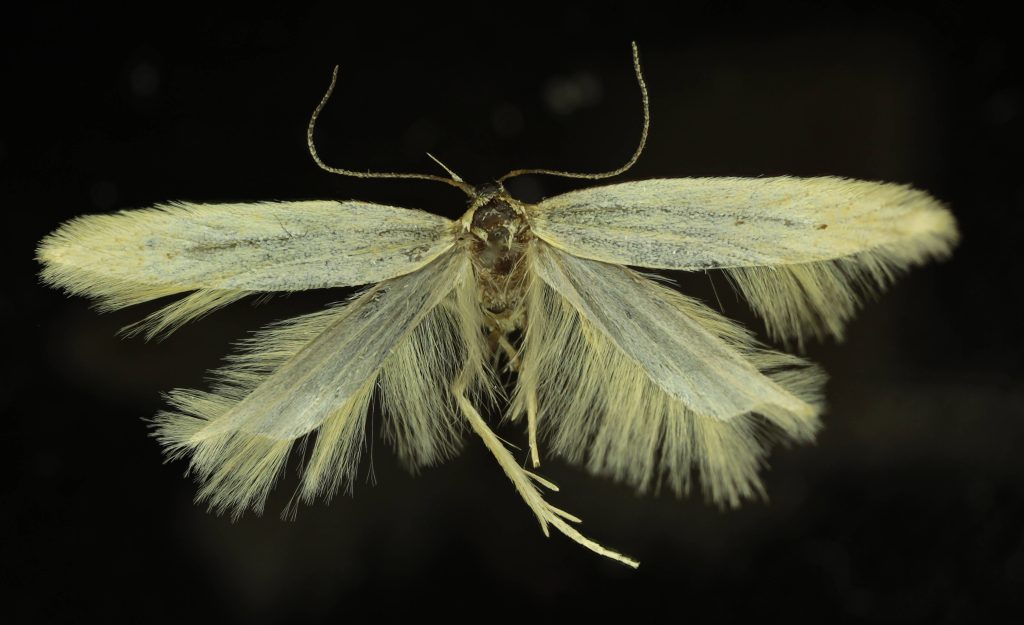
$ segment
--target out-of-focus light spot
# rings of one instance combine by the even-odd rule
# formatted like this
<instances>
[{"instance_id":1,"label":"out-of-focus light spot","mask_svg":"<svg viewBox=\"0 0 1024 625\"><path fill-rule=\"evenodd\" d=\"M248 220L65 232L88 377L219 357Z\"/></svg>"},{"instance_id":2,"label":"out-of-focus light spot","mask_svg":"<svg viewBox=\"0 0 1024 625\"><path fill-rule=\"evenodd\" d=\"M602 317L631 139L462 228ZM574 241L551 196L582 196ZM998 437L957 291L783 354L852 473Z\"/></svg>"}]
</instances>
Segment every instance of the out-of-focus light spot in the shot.
<instances>
[{"instance_id":1,"label":"out-of-focus light spot","mask_svg":"<svg viewBox=\"0 0 1024 625\"><path fill-rule=\"evenodd\" d=\"M149 97L154 95L158 91L160 84L160 74L156 67L149 63L145 62L138 63L131 71L129 79L132 92L138 97Z\"/></svg>"},{"instance_id":2,"label":"out-of-focus light spot","mask_svg":"<svg viewBox=\"0 0 1024 625\"><path fill-rule=\"evenodd\" d=\"M558 77L549 81L545 88L544 99L549 109L556 114L568 115L582 108L592 106L600 102L603 94L600 79L592 73L586 72L566 77Z\"/></svg>"},{"instance_id":3,"label":"out-of-focus light spot","mask_svg":"<svg viewBox=\"0 0 1024 625\"><path fill-rule=\"evenodd\" d=\"M508 103L503 103L494 108L492 115L492 124L495 132L504 137L513 137L521 133L524 128L524 118L519 109Z\"/></svg>"},{"instance_id":4,"label":"out-of-focus light spot","mask_svg":"<svg viewBox=\"0 0 1024 625\"><path fill-rule=\"evenodd\" d=\"M94 207L103 210L108 210L113 207L117 200L118 192L116 185L112 182L104 180L94 182L90 190L90 196Z\"/></svg>"}]
</instances>

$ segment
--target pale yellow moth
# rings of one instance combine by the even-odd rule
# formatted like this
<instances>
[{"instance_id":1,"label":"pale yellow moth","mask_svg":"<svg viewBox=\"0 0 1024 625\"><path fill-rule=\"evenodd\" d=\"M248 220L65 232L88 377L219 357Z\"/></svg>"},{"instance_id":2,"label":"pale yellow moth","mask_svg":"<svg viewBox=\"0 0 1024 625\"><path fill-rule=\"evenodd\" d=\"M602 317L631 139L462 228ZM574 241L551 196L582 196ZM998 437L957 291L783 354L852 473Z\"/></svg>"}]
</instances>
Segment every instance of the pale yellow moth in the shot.
<instances>
[{"instance_id":1,"label":"pale yellow moth","mask_svg":"<svg viewBox=\"0 0 1024 625\"><path fill-rule=\"evenodd\" d=\"M317 117L333 91L338 69L309 123L307 142L315 162L329 172L366 178L409 178L445 182L469 195L468 211L456 222L426 212L356 201L312 201L206 205L181 203L72 219L40 242L37 252L46 284L96 299L99 310L111 310L170 295L190 293L130 328L154 337L250 294L374 284L341 305L272 325L256 334L217 372L211 391L174 390L168 410L155 417L155 434L172 458L188 456L201 485L197 498L219 511L261 510L295 443L309 436L298 494L305 502L349 486L361 456L370 401L377 394L396 451L410 467L428 466L456 453L466 426L481 438L547 533L551 526L595 552L635 567L636 561L584 537L574 526L580 519L548 503L543 492L557 487L520 464L479 413L503 395L495 370L503 364L518 373L505 418L525 423L530 464L539 466L542 439L550 453L645 490L663 484L679 494L689 491L695 474L710 500L731 505L764 492L758 476L766 437L811 441L820 424L822 372L802 358L770 350L742 328L703 305L625 266L688 271L724 270L776 339L802 341L811 335L839 337L865 292L883 289L902 269L948 255L959 237L953 217L936 199L907 186L830 177L652 179L581 190L527 204L510 197L501 183L514 176L538 174L594 179L620 175L637 162L649 128L648 97L634 44L633 62L643 101L644 125L637 151L623 167L600 175L522 168L484 185L472 186L446 168L449 175L363 173L328 167L317 157L312 134Z\"/></svg>"}]
</instances>

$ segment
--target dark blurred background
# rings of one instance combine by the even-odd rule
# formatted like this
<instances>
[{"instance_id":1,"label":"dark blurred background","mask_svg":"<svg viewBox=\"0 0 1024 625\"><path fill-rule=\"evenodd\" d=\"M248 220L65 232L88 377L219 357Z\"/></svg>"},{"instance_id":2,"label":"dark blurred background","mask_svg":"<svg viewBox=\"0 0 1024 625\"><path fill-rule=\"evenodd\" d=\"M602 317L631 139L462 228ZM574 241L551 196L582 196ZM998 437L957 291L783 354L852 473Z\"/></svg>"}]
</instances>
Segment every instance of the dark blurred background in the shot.
<instances>
[{"instance_id":1,"label":"dark blurred background","mask_svg":"<svg viewBox=\"0 0 1024 625\"><path fill-rule=\"evenodd\" d=\"M491 10L433 3L416 9L331 3L158 8L47 5L3 20L0 155L0 200L10 236L0 311L12 351L3 362L0 402L8 468L0 496L3 574L19 620L98 616L101 620L294 622L364 618L509 618L666 610L664 618L701 622L784 618L791 621L1018 622L1024 585L1024 423L1019 292L1024 201L1021 52L1014 18L977 5L937 2L922 10L894 9L883 3L698 3L665 10L637 1L611 9L584 4L504 5ZM604 170L618 166L635 147L641 113L629 58L629 40L639 41L654 116L648 150L625 179L696 176L837 175L914 184L949 203L964 239L951 261L914 270L857 316L844 343L811 344L807 354L830 372L826 425L816 445L774 450L764 475L770 500L723 512L694 497L644 496L554 460L542 472L563 488L551 501L583 518L588 535L643 561L636 572L587 552L559 535L547 540L492 458L470 434L461 457L411 477L379 437L367 451L355 495L301 510L295 523L277 518L296 482L293 474L272 494L267 514L232 523L192 504L195 488L181 462L165 464L143 421L162 406L161 391L198 386L237 340L269 321L314 310L347 291L309 293L230 306L158 343L116 338L115 331L156 308L155 304L104 315L37 283L34 244L66 218L175 200L204 202L351 197L459 216L465 198L443 184L345 179L318 171L305 151L305 125L337 62L343 69L317 136L325 160L349 168L441 173L423 153L428 150L473 183L525 166ZM521 199L534 200L587 184L533 176L511 186ZM723 312L764 331L719 275L715 278ZM677 276L683 288L718 307L706 276ZM505 427L502 436L522 444L523 433Z\"/></svg>"}]
</instances>

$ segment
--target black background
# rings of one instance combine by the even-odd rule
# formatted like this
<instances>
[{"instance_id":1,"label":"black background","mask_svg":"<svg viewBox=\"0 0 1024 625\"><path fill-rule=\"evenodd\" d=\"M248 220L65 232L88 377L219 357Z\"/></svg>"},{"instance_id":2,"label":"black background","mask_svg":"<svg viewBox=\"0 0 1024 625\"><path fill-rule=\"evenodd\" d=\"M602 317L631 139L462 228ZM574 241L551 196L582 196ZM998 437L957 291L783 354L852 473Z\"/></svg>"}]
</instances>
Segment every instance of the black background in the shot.
<instances>
[{"instance_id":1,"label":"black background","mask_svg":"<svg viewBox=\"0 0 1024 625\"><path fill-rule=\"evenodd\" d=\"M611 7L509 4L489 10L434 3L418 8L330 3L259 6L39 8L4 22L0 203L7 223L1 316L11 351L3 361L1 402L6 457L14 463L3 482L2 557L5 588L14 590L14 615L29 621L56 615L139 621L199 620L263 622L395 617L477 619L665 610L663 618L699 622L745 618L917 622L1013 620L1024 583L1024 424L1020 331L1022 85L1014 19L973 5L938 2L925 11L836 3L677 5L675 14L636 2ZM303 509L294 523L279 520L295 476L271 496L268 514L231 523L191 504L194 488L181 463L165 464L142 419L161 408L160 391L197 386L237 339L270 320L313 310L347 291L282 296L258 307L238 303L157 343L118 339L115 330L156 308L155 304L104 315L37 284L34 243L70 216L178 200L210 202L353 197L458 216L465 202L460 192L434 183L352 180L319 172L305 153L305 123L336 62L342 66L340 86L317 133L324 159L350 168L441 173L423 154L427 149L474 183L522 166L611 170L632 151L641 118L628 47L637 38L651 95L653 120L648 150L625 179L711 175L835 175L913 183L950 204L964 239L951 261L914 270L857 316L844 343L811 344L807 354L830 371L829 410L817 445L774 450L765 478L770 500L723 512L696 498L646 497L553 460L542 470L563 488L552 501L584 518L587 534L643 561L637 572L596 556L557 535L546 539L489 454L469 435L461 457L411 477L378 437L366 455L354 496ZM511 190L527 201L586 185L533 176L518 180ZM716 280L724 313L763 330L720 278ZM686 290L718 306L706 276L676 276ZM504 428L501 435L522 444L522 433Z\"/></svg>"}]
</instances>

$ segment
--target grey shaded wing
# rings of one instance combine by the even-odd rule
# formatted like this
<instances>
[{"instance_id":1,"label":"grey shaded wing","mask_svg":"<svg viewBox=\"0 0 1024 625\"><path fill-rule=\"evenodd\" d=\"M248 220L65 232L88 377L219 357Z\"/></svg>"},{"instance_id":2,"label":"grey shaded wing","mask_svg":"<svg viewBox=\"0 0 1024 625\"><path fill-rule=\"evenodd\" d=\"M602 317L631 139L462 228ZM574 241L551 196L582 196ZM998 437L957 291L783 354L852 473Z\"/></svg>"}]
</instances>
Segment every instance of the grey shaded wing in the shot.
<instances>
[{"instance_id":1,"label":"grey shaded wing","mask_svg":"<svg viewBox=\"0 0 1024 625\"><path fill-rule=\"evenodd\" d=\"M536 245L534 272L572 305L586 320L614 342L624 355L634 360L658 386L696 413L723 421L746 414L771 409L779 409L807 418L817 413L815 408L787 391L758 370L737 351L668 302L661 299L631 271L625 268L576 257L541 243Z\"/></svg>"}]
</instances>

